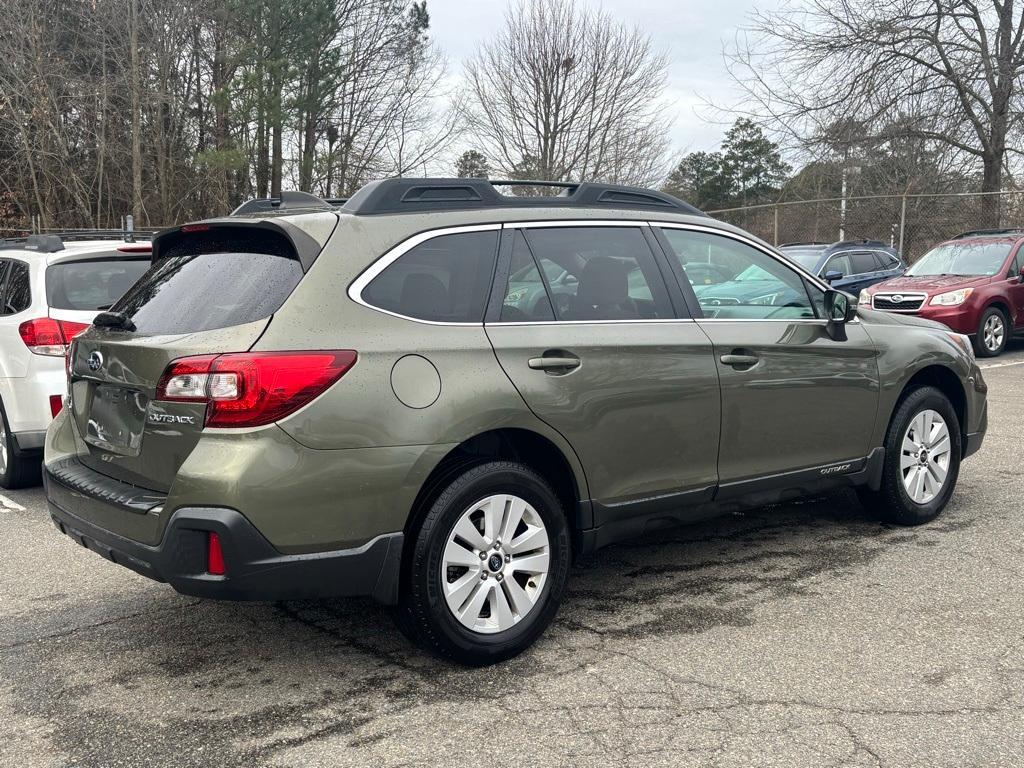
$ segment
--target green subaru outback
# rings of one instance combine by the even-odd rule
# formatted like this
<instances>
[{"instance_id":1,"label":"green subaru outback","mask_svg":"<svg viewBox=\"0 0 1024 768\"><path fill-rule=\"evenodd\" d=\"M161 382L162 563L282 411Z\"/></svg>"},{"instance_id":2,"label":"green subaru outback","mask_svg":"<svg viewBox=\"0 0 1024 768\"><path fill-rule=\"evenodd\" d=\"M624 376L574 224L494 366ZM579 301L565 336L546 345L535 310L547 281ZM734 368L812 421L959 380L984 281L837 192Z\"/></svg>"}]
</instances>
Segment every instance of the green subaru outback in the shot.
<instances>
[{"instance_id":1,"label":"green subaru outback","mask_svg":"<svg viewBox=\"0 0 1024 768\"><path fill-rule=\"evenodd\" d=\"M368 184L340 208L301 193L247 203L231 216L164 231L154 241L150 271L70 347L67 403L47 434L44 474L52 518L60 530L92 551L184 593L214 598L270 600L366 595L396 606L399 624L410 637L432 651L475 665L506 659L533 643L557 614L574 557L630 536L729 510L850 485L881 518L899 524L922 524L942 512L955 487L961 460L979 448L986 428L986 387L966 338L930 321L862 309L764 243L670 196L647 190L581 182L549 197L512 196L485 180L395 179ZM755 270L758 290L725 294L704 288L708 273L730 279Z\"/></svg>"}]
</instances>

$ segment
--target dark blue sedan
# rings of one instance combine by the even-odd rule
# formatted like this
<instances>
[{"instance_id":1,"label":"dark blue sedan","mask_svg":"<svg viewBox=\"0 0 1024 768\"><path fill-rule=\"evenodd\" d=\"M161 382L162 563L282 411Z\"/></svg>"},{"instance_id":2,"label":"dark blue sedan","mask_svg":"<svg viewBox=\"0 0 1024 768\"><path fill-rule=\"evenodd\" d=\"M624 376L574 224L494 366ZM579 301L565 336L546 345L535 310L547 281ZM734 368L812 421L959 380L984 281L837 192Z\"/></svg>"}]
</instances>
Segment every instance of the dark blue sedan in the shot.
<instances>
[{"instance_id":1,"label":"dark blue sedan","mask_svg":"<svg viewBox=\"0 0 1024 768\"><path fill-rule=\"evenodd\" d=\"M876 283L901 275L906 270L906 264L895 249L881 241L858 240L832 243L791 243L782 245L779 249L783 255L806 270L826 280L835 288L857 296L861 290Z\"/></svg>"}]
</instances>

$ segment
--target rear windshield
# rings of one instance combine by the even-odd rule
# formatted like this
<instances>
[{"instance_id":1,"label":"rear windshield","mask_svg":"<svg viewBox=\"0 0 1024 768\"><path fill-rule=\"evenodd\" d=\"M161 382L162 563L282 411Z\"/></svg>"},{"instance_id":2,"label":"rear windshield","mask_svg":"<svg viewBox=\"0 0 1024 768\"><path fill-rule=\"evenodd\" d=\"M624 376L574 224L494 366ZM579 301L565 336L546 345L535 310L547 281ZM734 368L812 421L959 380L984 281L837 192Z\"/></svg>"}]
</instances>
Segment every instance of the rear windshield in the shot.
<instances>
[{"instance_id":1,"label":"rear windshield","mask_svg":"<svg viewBox=\"0 0 1024 768\"><path fill-rule=\"evenodd\" d=\"M781 249L781 253L788 259L804 269L813 273L821 257L821 251L811 251L799 249Z\"/></svg>"},{"instance_id":2,"label":"rear windshield","mask_svg":"<svg viewBox=\"0 0 1024 768\"><path fill-rule=\"evenodd\" d=\"M130 317L139 333L150 335L188 333L235 326L266 318L278 310L303 277L302 267L287 239L274 233L263 231L249 236L202 236L179 239L142 278L112 309Z\"/></svg>"},{"instance_id":3,"label":"rear windshield","mask_svg":"<svg viewBox=\"0 0 1024 768\"><path fill-rule=\"evenodd\" d=\"M48 305L52 308L68 310L97 311L108 309L147 271L151 264L150 258L144 256L137 258L98 258L80 261L70 261L53 264L47 267L45 280Z\"/></svg>"}]
</instances>

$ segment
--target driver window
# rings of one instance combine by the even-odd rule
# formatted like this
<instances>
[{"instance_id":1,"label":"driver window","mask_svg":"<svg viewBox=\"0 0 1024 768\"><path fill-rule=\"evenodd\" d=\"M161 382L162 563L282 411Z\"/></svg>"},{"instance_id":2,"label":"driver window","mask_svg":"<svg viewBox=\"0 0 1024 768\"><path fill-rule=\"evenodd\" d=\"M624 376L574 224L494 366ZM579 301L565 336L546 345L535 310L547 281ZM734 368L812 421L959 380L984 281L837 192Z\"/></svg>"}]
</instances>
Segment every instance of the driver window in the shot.
<instances>
[{"instance_id":1,"label":"driver window","mask_svg":"<svg viewBox=\"0 0 1024 768\"><path fill-rule=\"evenodd\" d=\"M662 230L696 296L705 317L717 319L781 319L814 318L816 314L802 276L758 249L727 237L699 231L666 228ZM714 279L708 282L709 273L714 273Z\"/></svg>"}]
</instances>

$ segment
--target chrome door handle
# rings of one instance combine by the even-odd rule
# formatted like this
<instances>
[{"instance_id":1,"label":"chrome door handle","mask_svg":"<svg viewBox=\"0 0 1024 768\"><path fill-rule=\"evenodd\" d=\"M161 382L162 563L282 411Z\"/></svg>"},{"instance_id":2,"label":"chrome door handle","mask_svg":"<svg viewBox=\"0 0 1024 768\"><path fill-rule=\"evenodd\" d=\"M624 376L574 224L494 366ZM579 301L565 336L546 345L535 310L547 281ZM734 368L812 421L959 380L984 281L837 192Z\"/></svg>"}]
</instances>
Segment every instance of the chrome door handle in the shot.
<instances>
[{"instance_id":1,"label":"chrome door handle","mask_svg":"<svg viewBox=\"0 0 1024 768\"><path fill-rule=\"evenodd\" d=\"M535 370L556 370L573 369L580 366L580 359L572 357L535 357L528 360L528 367Z\"/></svg>"},{"instance_id":2,"label":"chrome door handle","mask_svg":"<svg viewBox=\"0 0 1024 768\"><path fill-rule=\"evenodd\" d=\"M733 354L725 354L720 357L720 360L723 364L735 367L750 367L755 365L759 362L759 358L755 355Z\"/></svg>"}]
</instances>

